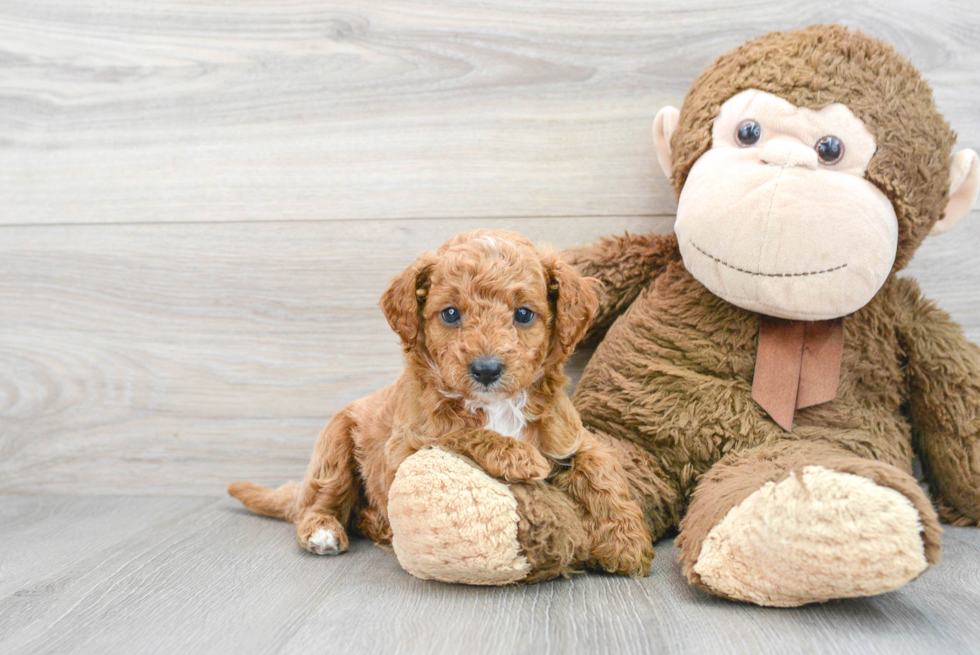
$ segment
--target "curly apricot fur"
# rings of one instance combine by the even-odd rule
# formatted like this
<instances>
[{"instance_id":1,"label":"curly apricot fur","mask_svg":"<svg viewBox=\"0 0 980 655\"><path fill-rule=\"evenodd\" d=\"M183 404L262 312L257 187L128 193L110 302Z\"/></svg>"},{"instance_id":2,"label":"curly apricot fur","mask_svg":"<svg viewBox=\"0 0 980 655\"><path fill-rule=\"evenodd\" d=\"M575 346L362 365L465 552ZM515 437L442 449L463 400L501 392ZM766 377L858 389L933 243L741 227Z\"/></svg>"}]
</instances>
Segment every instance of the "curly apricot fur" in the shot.
<instances>
[{"instance_id":1,"label":"curly apricot fur","mask_svg":"<svg viewBox=\"0 0 980 655\"><path fill-rule=\"evenodd\" d=\"M316 553L311 539L320 528L332 531L339 553L347 548L347 529L383 544L392 540L387 517L388 492L400 463L420 449L438 446L469 458L490 475L510 483L539 483L554 472L553 460L571 459L571 467L560 474L560 485L581 508L592 544L590 560L610 572L646 576L652 556L652 542L618 460L585 429L566 392L562 366L588 328L600 305L590 279L583 278L555 252L535 248L528 240L513 232L480 230L453 237L435 253L425 253L392 281L379 303L405 351L406 369L395 383L351 404L334 416L319 437L304 481L270 489L246 481L229 485L229 492L254 512L295 522L300 545ZM522 427L518 435L505 436L488 428L488 406L521 398ZM490 387L481 386L468 371L473 359L489 355L497 358L505 365L502 377ZM514 312L521 306L532 310L537 317L526 325L514 323ZM463 315L459 323L447 324L439 314L450 305Z\"/></svg>"}]
</instances>

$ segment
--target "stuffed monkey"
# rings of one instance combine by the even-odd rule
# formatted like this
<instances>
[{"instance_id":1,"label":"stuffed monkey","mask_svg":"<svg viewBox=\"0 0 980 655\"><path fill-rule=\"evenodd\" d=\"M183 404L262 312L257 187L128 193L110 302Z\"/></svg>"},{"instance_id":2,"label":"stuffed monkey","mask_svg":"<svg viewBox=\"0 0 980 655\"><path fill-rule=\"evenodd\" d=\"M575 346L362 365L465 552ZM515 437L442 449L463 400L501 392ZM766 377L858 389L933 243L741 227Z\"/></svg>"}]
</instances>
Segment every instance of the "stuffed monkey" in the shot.
<instances>
[{"instance_id":1,"label":"stuffed monkey","mask_svg":"<svg viewBox=\"0 0 980 655\"><path fill-rule=\"evenodd\" d=\"M611 237L568 255L581 272L601 280L605 293L592 338L601 340L573 396L586 427L616 447L655 540L677 526L683 573L692 584L722 597L775 607L884 593L908 583L939 560L941 527L933 504L912 475L912 455L919 455L940 517L958 526L980 523L980 351L945 313L923 297L915 281L897 276L927 235L945 232L969 212L980 188L980 165L974 151L951 152L956 136L935 108L930 89L914 67L884 42L839 26L817 26L795 32L768 34L721 56L697 77L680 110L664 108L653 123L657 155L679 198L675 234ZM444 499L496 484L505 509L491 514L513 528L511 576L496 576L490 583L523 582L565 574L580 567L573 514L555 489L542 485L516 490L477 472L453 490L451 481L465 462L436 465L420 459L406 462L404 494L392 489L390 512L397 555L409 571L427 578L483 582L479 560L466 556L487 540L489 519L446 505ZM414 550L410 532L429 531L443 538L442 554ZM428 505L420 481L441 478L443 506ZM541 564L542 543L557 546L546 567Z\"/></svg>"}]
</instances>

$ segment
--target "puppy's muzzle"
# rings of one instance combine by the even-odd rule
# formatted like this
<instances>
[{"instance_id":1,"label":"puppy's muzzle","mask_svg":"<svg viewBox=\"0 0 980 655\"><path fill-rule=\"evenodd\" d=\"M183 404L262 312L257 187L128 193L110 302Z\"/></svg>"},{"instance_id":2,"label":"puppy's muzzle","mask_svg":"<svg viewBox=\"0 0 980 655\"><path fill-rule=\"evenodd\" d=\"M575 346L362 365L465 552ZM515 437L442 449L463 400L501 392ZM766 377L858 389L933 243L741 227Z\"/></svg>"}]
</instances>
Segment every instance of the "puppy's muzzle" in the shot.
<instances>
[{"instance_id":1,"label":"puppy's muzzle","mask_svg":"<svg viewBox=\"0 0 980 655\"><path fill-rule=\"evenodd\" d=\"M500 360L494 357L481 357L470 364L469 371L472 378L478 383L487 387L495 383L501 376L504 370L504 365Z\"/></svg>"}]
</instances>

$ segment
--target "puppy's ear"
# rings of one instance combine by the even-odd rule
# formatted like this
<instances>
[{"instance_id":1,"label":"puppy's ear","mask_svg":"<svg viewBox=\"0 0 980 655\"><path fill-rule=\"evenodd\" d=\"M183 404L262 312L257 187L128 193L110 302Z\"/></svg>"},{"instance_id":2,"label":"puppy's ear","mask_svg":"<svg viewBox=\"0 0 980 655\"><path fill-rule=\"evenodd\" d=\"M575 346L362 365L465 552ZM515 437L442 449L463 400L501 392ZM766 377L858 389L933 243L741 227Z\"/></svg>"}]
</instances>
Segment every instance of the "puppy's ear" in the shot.
<instances>
[{"instance_id":1,"label":"puppy's ear","mask_svg":"<svg viewBox=\"0 0 980 655\"><path fill-rule=\"evenodd\" d=\"M549 280L548 285L549 299L554 309L554 321L552 355L561 355L560 359L564 360L573 353L577 344L584 336L596 315L599 307L599 299L593 287L595 280L581 276L575 269L556 254L548 254L543 261Z\"/></svg>"},{"instance_id":2,"label":"puppy's ear","mask_svg":"<svg viewBox=\"0 0 980 655\"><path fill-rule=\"evenodd\" d=\"M394 278L381 297L380 306L392 330L400 336L404 348L407 350L415 346L421 328L422 312L428 287L428 277L437 259L435 254L428 252L423 254L403 272Z\"/></svg>"}]
</instances>

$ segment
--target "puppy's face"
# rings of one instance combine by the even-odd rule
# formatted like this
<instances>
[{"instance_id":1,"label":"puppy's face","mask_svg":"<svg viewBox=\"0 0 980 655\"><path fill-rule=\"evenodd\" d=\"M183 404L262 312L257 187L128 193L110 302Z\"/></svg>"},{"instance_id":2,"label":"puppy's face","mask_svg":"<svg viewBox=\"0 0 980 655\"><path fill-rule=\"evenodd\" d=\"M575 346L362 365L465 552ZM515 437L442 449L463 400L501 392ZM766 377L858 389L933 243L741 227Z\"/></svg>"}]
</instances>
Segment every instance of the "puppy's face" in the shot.
<instances>
[{"instance_id":1,"label":"puppy's face","mask_svg":"<svg viewBox=\"0 0 980 655\"><path fill-rule=\"evenodd\" d=\"M543 265L536 252L492 236L485 236L470 240L447 250L433 268L423 310L423 325L427 350L436 368L444 391L479 400L497 400L510 397L530 385L541 372L549 349L549 324L553 321L548 300L548 282Z\"/></svg>"},{"instance_id":2,"label":"puppy's face","mask_svg":"<svg viewBox=\"0 0 980 655\"><path fill-rule=\"evenodd\" d=\"M587 328L597 308L597 299L587 283L555 255L538 251L525 239L514 233L484 230L458 236L443 246L436 255L424 255L404 275L410 279L394 282L381 303L394 329L401 335L407 349L419 349L428 366L427 375L445 395L489 403L510 398L542 376L548 366L563 363ZM401 314L388 301L391 294L411 295L412 311Z\"/></svg>"}]
</instances>

